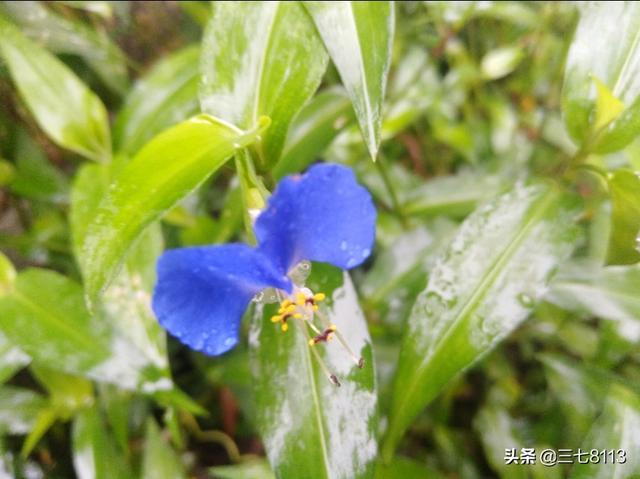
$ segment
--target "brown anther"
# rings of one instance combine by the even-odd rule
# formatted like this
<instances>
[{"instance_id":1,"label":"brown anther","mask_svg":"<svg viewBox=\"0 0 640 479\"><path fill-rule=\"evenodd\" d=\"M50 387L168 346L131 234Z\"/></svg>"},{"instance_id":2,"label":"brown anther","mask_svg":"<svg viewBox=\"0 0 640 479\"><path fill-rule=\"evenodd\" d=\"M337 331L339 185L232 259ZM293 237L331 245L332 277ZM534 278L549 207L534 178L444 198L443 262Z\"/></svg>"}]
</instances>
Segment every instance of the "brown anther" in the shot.
<instances>
[{"instance_id":1,"label":"brown anther","mask_svg":"<svg viewBox=\"0 0 640 479\"><path fill-rule=\"evenodd\" d=\"M320 342L326 342L330 340L331 340L332 336L336 329L328 328L321 333L315 336L313 339L314 344L316 344Z\"/></svg>"}]
</instances>

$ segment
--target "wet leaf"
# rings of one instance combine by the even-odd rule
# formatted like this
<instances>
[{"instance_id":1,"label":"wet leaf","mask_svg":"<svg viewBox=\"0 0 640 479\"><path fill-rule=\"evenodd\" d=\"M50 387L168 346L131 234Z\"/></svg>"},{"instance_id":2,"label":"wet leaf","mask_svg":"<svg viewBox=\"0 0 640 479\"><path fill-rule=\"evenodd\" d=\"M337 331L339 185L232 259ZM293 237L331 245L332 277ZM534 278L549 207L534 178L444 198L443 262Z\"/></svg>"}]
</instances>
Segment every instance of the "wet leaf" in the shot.
<instances>
[{"instance_id":1,"label":"wet leaf","mask_svg":"<svg viewBox=\"0 0 640 479\"><path fill-rule=\"evenodd\" d=\"M310 98L318 87L326 68L328 57L309 17L298 2L221 2L215 4L212 17L205 33L201 66L202 78L200 97L202 111L242 128L251 128L263 114L272 119L271 127L264 133L256 148L261 165L266 168L274 165L280 157L290 123L295 115Z\"/></svg>"},{"instance_id":2,"label":"wet leaf","mask_svg":"<svg viewBox=\"0 0 640 479\"><path fill-rule=\"evenodd\" d=\"M143 148L130 162L126 164L110 184L107 194L102 199L92 222L87 227L80 259L85 281L86 294L89 301L94 301L114 277L126 254L148 225L201 184L229 158L237 149L251 144L267 123L263 123L250 132L243 132L207 115L200 115L167 130L156 137Z\"/></svg>"},{"instance_id":3,"label":"wet leaf","mask_svg":"<svg viewBox=\"0 0 640 479\"><path fill-rule=\"evenodd\" d=\"M5 1L0 7L0 11L5 13L10 19L20 26L22 32L28 37L56 53L72 54L80 56L100 77L104 84L117 93L122 94L128 86L128 79L126 57L116 44L112 42L103 30L91 27L79 21L70 19L57 14L38 1ZM100 3L98 2L77 2L81 3ZM109 7L108 2L102 2Z\"/></svg>"},{"instance_id":4,"label":"wet leaf","mask_svg":"<svg viewBox=\"0 0 640 479\"><path fill-rule=\"evenodd\" d=\"M0 389L0 433L5 434L27 434L32 428L39 412L46 407L47 403L46 399L39 394L27 389L3 385Z\"/></svg>"},{"instance_id":5,"label":"wet leaf","mask_svg":"<svg viewBox=\"0 0 640 479\"><path fill-rule=\"evenodd\" d=\"M608 256L607 260L609 264L630 264L640 261L640 244L637 239L640 234L640 178L634 171L621 169L613 173L609 179L609 187L612 204L612 229L610 235Z\"/></svg>"},{"instance_id":6,"label":"wet leaf","mask_svg":"<svg viewBox=\"0 0 640 479\"><path fill-rule=\"evenodd\" d=\"M574 479L588 478L592 479L619 478L636 478L640 473L640 438L638 434L640 427L640 398L638 394L624 387L614 386L610 391L602 413L583 442L582 450L587 451L587 456L582 457L583 462L588 457L592 450L597 450L599 455L598 460L592 460L582 464L575 464L570 477ZM599 451L611 451L615 452L603 454Z\"/></svg>"},{"instance_id":7,"label":"wet leaf","mask_svg":"<svg viewBox=\"0 0 640 479\"><path fill-rule=\"evenodd\" d=\"M117 447L116 443L105 423L98 408L94 407L79 414L74 420L72 432L73 464L78 479L130 479L134 477L122 453Z\"/></svg>"},{"instance_id":8,"label":"wet leaf","mask_svg":"<svg viewBox=\"0 0 640 479\"><path fill-rule=\"evenodd\" d=\"M107 112L102 102L68 67L54 56L27 38L14 26L0 16L0 51L8 67L15 84L22 98L40 126L53 141L90 159L100 162L109 162L111 155L110 135Z\"/></svg>"},{"instance_id":9,"label":"wet leaf","mask_svg":"<svg viewBox=\"0 0 640 479\"><path fill-rule=\"evenodd\" d=\"M326 2L304 1L305 6L313 18L314 22L337 69L353 105L359 125L370 155L375 160L380 142L380 132L382 120L382 111L395 27L394 7L392 2Z\"/></svg>"},{"instance_id":10,"label":"wet leaf","mask_svg":"<svg viewBox=\"0 0 640 479\"><path fill-rule=\"evenodd\" d=\"M419 412L440 393L449 381L476 362L525 320L537 300L545 291L548 278L560 262L570 254L575 246L577 234L573 221L576 210L574 202L551 184L525 187L520 186L480 208L465 221L447 249L431 271L427 286L416 301L407 324L396 375L394 398L384 452L385 459L390 459L397 442Z\"/></svg>"},{"instance_id":11,"label":"wet leaf","mask_svg":"<svg viewBox=\"0 0 640 479\"><path fill-rule=\"evenodd\" d=\"M480 175L479 173L463 172L455 175L432 179L403 194L402 209L406 215L414 216L430 216L445 215L453 217L463 217L473 211L478 204L495 196L504 190L506 181L498 176L492 175Z\"/></svg>"},{"instance_id":12,"label":"wet leaf","mask_svg":"<svg viewBox=\"0 0 640 479\"><path fill-rule=\"evenodd\" d=\"M315 263L307 285L315 292L323 291L327 296L329 322L335 323L356 355L362 356L365 361L364 369L359 369L337 339L327 344L320 343L314 346L332 373L336 375L341 383L339 388L330 381L314 356L300 323L291 324L289 331L283 334L269 319L277 308L274 304L256 308L250 334L250 344L255 397L257 402L257 424L266 448L268 458L277 477L294 477L302 470L307 478L359 478L372 477L377 450L377 402L371 346L365 320L359 308L355 291L348 276L335 268Z\"/></svg>"},{"instance_id":13,"label":"wet leaf","mask_svg":"<svg viewBox=\"0 0 640 479\"><path fill-rule=\"evenodd\" d=\"M144 457L142 467L142 477L146 478L165 479L175 479L187 477L185 469L176 453L166 441L162 438L161 433L154 419L148 417L146 427Z\"/></svg>"},{"instance_id":14,"label":"wet leaf","mask_svg":"<svg viewBox=\"0 0 640 479\"><path fill-rule=\"evenodd\" d=\"M134 87L125 98L124 105L118 114L114 127L114 143L117 152L131 156L162 130L187 119L198 112L198 87L200 78L199 67L200 48L196 46L189 46L161 60L136 83Z\"/></svg>"},{"instance_id":15,"label":"wet leaf","mask_svg":"<svg viewBox=\"0 0 640 479\"><path fill-rule=\"evenodd\" d=\"M348 98L342 89L333 88L321 92L308 102L296 117L289 132L282 157L273 170L275 178L281 178L289 174L302 171L317 158L344 127L350 125L354 120L352 108Z\"/></svg>"},{"instance_id":16,"label":"wet leaf","mask_svg":"<svg viewBox=\"0 0 640 479\"><path fill-rule=\"evenodd\" d=\"M609 152L621 149L634 139L640 132L640 48L640 4L633 2L591 2L580 7L580 19L567 58L562 104L566 124L571 135L576 142L588 151ZM595 124L602 115L594 115L598 93L596 81L626 108L622 112L610 117L609 121L597 128Z\"/></svg>"},{"instance_id":17,"label":"wet leaf","mask_svg":"<svg viewBox=\"0 0 640 479\"><path fill-rule=\"evenodd\" d=\"M563 266L551 283L549 291L545 299L566 310L588 314L614 322L620 335L632 342L640 342L640 297L638 293L640 289L640 265L602 267L596 264L581 262L575 262Z\"/></svg>"}]
</instances>

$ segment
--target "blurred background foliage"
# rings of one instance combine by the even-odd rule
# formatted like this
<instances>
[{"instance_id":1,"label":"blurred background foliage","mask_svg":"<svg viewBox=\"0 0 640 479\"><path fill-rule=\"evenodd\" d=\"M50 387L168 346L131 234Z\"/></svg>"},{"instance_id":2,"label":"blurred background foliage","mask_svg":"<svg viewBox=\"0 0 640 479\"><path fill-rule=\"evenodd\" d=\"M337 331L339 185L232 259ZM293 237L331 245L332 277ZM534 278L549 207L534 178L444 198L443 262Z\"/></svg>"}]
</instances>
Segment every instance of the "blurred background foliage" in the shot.
<instances>
[{"instance_id":1,"label":"blurred background foliage","mask_svg":"<svg viewBox=\"0 0 640 479\"><path fill-rule=\"evenodd\" d=\"M373 343L382 452L386 463L375 470L379 478L612 477L608 466L505 466L505 448L624 448L632 456L617 478L640 475L639 403L640 275L635 239L640 225L640 145L637 135L640 55L637 45L640 10L631 6L610 8L599 24L587 15L573 37L580 16L576 5L562 2L481 2L397 2L395 27L376 163L370 160L371 142L361 136L356 115L334 63L329 62L316 95L294 116L278 162L254 162L267 187L319 159L350 165L375 198L379 214L376 250L369 261L351 274ZM228 162L146 230L99 304L84 305L80 251L97 206L115 176L156 134L200 112L201 72L218 24L205 34L212 12L207 2L10 2L0 2L0 249L0 477L103 478L168 477L268 478L281 466L267 463L256 408L247 342L222 358L204 357L163 336L148 306L155 260L164 248L246 239L245 216L251 200L242 161ZM476 265L493 261L510 235L517 237L511 269L472 295L489 311L456 311L454 303L439 311L429 294L440 284L464 299ZM421 361L442 327L449 328L440 354L427 365ZM558 180L549 194L525 186L533 177ZM177 156L209 132L172 146ZM494 298L520 287L515 304ZM478 320L483 328L481 346L471 340ZM160 197L153 207L164 212L171 202Z\"/></svg>"}]
</instances>

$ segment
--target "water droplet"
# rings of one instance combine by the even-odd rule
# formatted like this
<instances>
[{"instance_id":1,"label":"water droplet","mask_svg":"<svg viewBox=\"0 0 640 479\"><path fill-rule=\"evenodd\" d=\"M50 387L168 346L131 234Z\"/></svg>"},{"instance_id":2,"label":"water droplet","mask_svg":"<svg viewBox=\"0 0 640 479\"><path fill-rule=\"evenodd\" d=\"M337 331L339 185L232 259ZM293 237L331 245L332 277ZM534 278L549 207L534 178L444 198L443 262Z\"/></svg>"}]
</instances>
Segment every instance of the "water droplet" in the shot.
<instances>
[{"instance_id":1,"label":"water droplet","mask_svg":"<svg viewBox=\"0 0 640 479\"><path fill-rule=\"evenodd\" d=\"M528 295L524 293L520 293L517 297L518 301L525 307L530 308L533 306L534 302L532 298Z\"/></svg>"},{"instance_id":2,"label":"water droplet","mask_svg":"<svg viewBox=\"0 0 640 479\"><path fill-rule=\"evenodd\" d=\"M369 248L366 248L362 250L362 257L365 258L369 256L371 252Z\"/></svg>"},{"instance_id":3,"label":"water droplet","mask_svg":"<svg viewBox=\"0 0 640 479\"><path fill-rule=\"evenodd\" d=\"M224 344L227 347L231 346L235 343L235 339L230 337L230 338L225 339Z\"/></svg>"},{"instance_id":4,"label":"water droplet","mask_svg":"<svg viewBox=\"0 0 640 479\"><path fill-rule=\"evenodd\" d=\"M346 241L344 239L340 244L340 248L342 251L346 251L348 247L348 245Z\"/></svg>"}]
</instances>

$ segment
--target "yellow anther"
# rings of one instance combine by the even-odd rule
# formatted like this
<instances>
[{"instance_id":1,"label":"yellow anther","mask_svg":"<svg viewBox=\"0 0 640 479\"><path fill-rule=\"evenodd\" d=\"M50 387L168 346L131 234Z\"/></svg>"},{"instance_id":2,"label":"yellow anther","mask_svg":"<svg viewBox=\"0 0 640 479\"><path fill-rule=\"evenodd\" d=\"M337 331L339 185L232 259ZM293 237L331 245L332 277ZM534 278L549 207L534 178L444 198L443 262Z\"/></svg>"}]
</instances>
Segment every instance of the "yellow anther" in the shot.
<instances>
[{"instance_id":1,"label":"yellow anther","mask_svg":"<svg viewBox=\"0 0 640 479\"><path fill-rule=\"evenodd\" d=\"M327 337L327 341L329 341L329 342L333 340L333 336L332 334L328 334Z\"/></svg>"},{"instance_id":2,"label":"yellow anther","mask_svg":"<svg viewBox=\"0 0 640 479\"><path fill-rule=\"evenodd\" d=\"M315 295L314 293L313 299L316 301L321 301L325 300L326 296L324 293L316 293Z\"/></svg>"},{"instance_id":3,"label":"yellow anther","mask_svg":"<svg viewBox=\"0 0 640 479\"><path fill-rule=\"evenodd\" d=\"M306 296L301 292L297 292L296 295L296 304L300 306L304 306L306 302Z\"/></svg>"},{"instance_id":4,"label":"yellow anther","mask_svg":"<svg viewBox=\"0 0 640 479\"><path fill-rule=\"evenodd\" d=\"M318 306L314 304L312 307L313 311L318 311Z\"/></svg>"},{"instance_id":5,"label":"yellow anther","mask_svg":"<svg viewBox=\"0 0 640 479\"><path fill-rule=\"evenodd\" d=\"M298 319L302 319L302 317L303 317L301 313L295 313L294 315L293 313L293 318Z\"/></svg>"},{"instance_id":6,"label":"yellow anther","mask_svg":"<svg viewBox=\"0 0 640 479\"><path fill-rule=\"evenodd\" d=\"M286 332L287 331L289 326L288 325L287 323L283 323L281 326L281 328L282 332Z\"/></svg>"},{"instance_id":7,"label":"yellow anther","mask_svg":"<svg viewBox=\"0 0 640 479\"><path fill-rule=\"evenodd\" d=\"M330 330L334 332L337 331L337 326L334 324L332 324L329 328Z\"/></svg>"},{"instance_id":8,"label":"yellow anther","mask_svg":"<svg viewBox=\"0 0 640 479\"><path fill-rule=\"evenodd\" d=\"M294 303L288 299L286 299L280 304L281 308L286 308Z\"/></svg>"},{"instance_id":9,"label":"yellow anther","mask_svg":"<svg viewBox=\"0 0 640 479\"><path fill-rule=\"evenodd\" d=\"M282 316L280 315L275 315L271 317L271 322L276 323L281 321L282 320Z\"/></svg>"},{"instance_id":10,"label":"yellow anther","mask_svg":"<svg viewBox=\"0 0 640 479\"><path fill-rule=\"evenodd\" d=\"M312 339L311 338L308 342L309 346L313 346L315 345L315 341Z\"/></svg>"}]
</instances>

